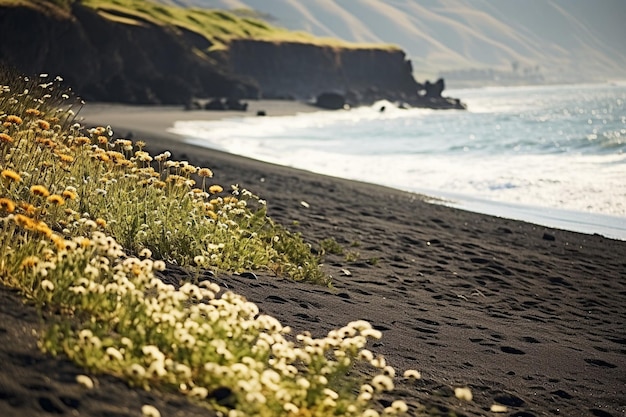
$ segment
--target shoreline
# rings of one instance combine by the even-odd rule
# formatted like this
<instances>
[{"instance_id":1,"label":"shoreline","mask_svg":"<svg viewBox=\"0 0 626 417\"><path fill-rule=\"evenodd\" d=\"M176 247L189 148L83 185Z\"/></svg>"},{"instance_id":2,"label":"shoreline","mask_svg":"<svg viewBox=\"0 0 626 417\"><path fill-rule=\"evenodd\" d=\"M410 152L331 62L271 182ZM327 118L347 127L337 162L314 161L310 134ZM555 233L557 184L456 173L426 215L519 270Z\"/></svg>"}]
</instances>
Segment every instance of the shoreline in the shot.
<instances>
[{"instance_id":1,"label":"shoreline","mask_svg":"<svg viewBox=\"0 0 626 417\"><path fill-rule=\"evenodd\" d=\"M85 122L93 124L110 124L116 127L116 134L131 135L133 140L149 138L151 143L163 148L168 141L196 146L213 152L230 153L201 145L199 140L172 133L171 129L176 121L215 121L238 118L256 117L258 111L266 112L267 117L296 115L300 113L329 111L304 102L285 100L249 100L248 111L183 110L182 106L135 106L131 105L102 103L87 104L78 116L85 116ZM488 200L473 196L442 192L417 188L413 190L377 184L383 186L424 196L431 202L477 213L506 219L523 221L547 227L588 234L598 234L611 239L626 241L626 219L608 214L578 211L557 208L536 206ZM241 155L231 154L234 156L271 164L270 162ZM322 172L306 171L321 175L327 175Z\"/></svg>"}]
</instances>

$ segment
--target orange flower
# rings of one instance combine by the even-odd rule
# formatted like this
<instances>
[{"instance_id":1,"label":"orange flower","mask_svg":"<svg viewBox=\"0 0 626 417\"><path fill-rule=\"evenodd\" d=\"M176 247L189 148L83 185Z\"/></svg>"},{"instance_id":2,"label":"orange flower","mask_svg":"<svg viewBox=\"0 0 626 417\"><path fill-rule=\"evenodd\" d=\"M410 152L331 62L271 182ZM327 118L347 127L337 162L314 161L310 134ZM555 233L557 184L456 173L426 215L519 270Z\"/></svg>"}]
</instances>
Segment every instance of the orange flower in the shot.
<instances>
[{"instance_id":1,"label":"orange flower","mask_svg":"<svg viewBox=\"0 0 626 417\"><path fill-rule=\"evenodd\" d=\"M43 197L47 197L51 194L50 193L46 187L41 185L33 185L30 189L31 193L34 195Z\"/></svg>"},{"instance_id":2,"label":"orange flower","mask_svg":"<svg viewBox=\"0 0 626 417\"><path fill-rule=\"evenodd\" d=\"M3 133L0 133L0 142L8 143L12 143L14 141L12 137L7 134Z\"/></svg>"},{"instance_id":3,"label":"orange flower","mask_svg":"<svg viewBox=\"0 0 626 417\"><path fill-rule=\"evenodd\" d=\"M26 213L30 215L34 215L36 211L36 207L28 203L24 202L20 204L20 206Z\"/></svg>"},{"instance_id":4,"label":"orange flower","mask_svg":"<svg viewBox=\"0 0 626 417\"><path fill-rule=\"evenodd\" d=\"M15 209L15 205L13 201L7 198L0 198L0 209L1 209L9 213L12 213Z\"/></svg>"},{"instance_id":5,"label":"orange flower","mask_svg":"<svg viewBox=\"0 0 626 417\"><path fill-rule=\"evenodd\" d=\"M38 109L32 108L30 108L25 111L26 115L36 117L40 115L41 113Z\"/></svg>"},{"instance_id":6,"label":"orange flower","mask_svg":"<svg viewBox=\"0 0 626 417\"><path fill-rule=\"evenodd\" d=\"M23 122L22 118L18 117L20 116L12 115L8 115L5 120L5 123L9 123L17 125L21 125Z\"/></svg>"},{"instance_id":7,"label":"orange flower","mask_svg":"<svg viewBox=\"0 0 626 417\"><path fill-rule=\"evenodd\" d=\"M53 194L47 197L47 199L48 203L59 206L64 204L65 203L65 199L61 196L57 194Z\"/></svg>"},{"instance_id":8,"label":"orange flower","mask_svg":"<svg viewBox=\"0 0 626 417\"><path fill-rule=\"evenodd\" d=\"M31 229L35 226L35 223L33 219L27 216L21 214L17 214L14 218L15 223L19 226L22 227L26 228Z\"/></svg>"},{"instance_id":9,"label":"orange flower","mask_svg":"<svg viewBox=\"0 0 626 417\"><path fill-rule=\"evenodd\" d=\"M39 128L43 130L49 130L50 128L50 123L44 120L38 120L37 123Z\"/></svg>"},{"instance_id":10,"label":"orange flower","mask_svg":"<svg viewBox=\"0 0 626 417\"><path fill-rule=\"evenodd\" d=\"M95 221L97 225L103 228L106 227L107 223L106 220L105 220L101 218L97 218Z\"/></svg>"},{"instance_id":11,"label":"orange flower","mask_svg":"<svg viewBox=\"0 0 626 417\"><path fill-rule=\"evenodd\" d=\"M21 176L17 173L16 172L9 169L4 169L0 174L0 176L4 179L10 180L16 182L20 182L21 180Z\"/></svg>"}]
</instances>

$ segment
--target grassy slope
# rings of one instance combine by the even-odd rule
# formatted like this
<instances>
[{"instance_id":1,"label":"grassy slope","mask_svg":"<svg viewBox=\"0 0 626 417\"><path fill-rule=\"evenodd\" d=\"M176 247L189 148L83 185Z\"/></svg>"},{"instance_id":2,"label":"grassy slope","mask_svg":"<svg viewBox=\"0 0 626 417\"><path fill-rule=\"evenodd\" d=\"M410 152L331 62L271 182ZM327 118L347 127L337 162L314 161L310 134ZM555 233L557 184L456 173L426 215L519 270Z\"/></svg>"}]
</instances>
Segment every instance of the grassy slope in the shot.
<instances>
[{"instance_id":1,"label":"grassy slope","mask_svg":"<svg viewBox=\"0 0 626 417\"><path fill-rule=\"evenodd\" d=\"M234 39L249 39L264 40L274 42L294 42L345 48L382 49L400 49L392 45L351 43L330 38L319 38L303 32L296 32L273 26L261 20L248 17L240 17L226 11L194 8L190 9L186 8L164 6L148 0L0 0L0 5L16 5L32 7L53 13L61 13L64 5L66 10L70 2L75 1L97 10L102 17L124 24L140 24L147 22L159 25L165 25L177 27L192 31L204 37L212 43L212 49L227 49L229 42Z\"/></svg>"}]
</instances>

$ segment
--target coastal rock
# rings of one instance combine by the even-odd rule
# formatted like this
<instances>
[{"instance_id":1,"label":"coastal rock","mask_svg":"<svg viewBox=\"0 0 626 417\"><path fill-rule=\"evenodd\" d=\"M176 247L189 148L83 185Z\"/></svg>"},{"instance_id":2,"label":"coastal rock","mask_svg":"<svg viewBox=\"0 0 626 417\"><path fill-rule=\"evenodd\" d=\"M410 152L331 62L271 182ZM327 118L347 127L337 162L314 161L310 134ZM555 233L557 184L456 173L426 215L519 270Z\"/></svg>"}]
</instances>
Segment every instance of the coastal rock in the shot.
<instances>
[{"instance_id":1,"label":"coastal rock","mask_svg":"<svg viewBox=\"0 0 626 417\"><path fill-rule=\"evenodd\" d=\"M346 105L346 101L344 96L338 93L330 92L326 92L319 95L315 101L315 105L321 108L332 110L336 110L341 109Z\"/></svg>"}]
</instances>

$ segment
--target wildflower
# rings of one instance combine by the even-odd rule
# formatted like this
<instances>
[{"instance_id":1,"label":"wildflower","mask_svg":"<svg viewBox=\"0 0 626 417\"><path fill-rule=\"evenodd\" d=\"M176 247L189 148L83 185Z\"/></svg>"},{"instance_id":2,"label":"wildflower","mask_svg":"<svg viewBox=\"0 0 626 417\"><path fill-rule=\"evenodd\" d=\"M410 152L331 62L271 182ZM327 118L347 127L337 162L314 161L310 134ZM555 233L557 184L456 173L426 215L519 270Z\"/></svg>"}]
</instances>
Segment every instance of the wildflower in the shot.
<instances>
[{"instance_id":1,"label":"wildflower","mask_svg":"<svg viewBox=\"0 0 626 417\"><path fill-rule=\"evenodd\" d=\"M62 162L70 163L74 161L74 157L73 156L61 153L58 153L57 156Z\"/></svg>"},{"instance_id":2,"label":"wildflower","mask_svg":"<svg viewBox=\"0 0 626 417\"><path fill-rule=\"evenodd\" d=\"M470 389L466 387L458 387L460 388L455 388L454 393L455 391L455 396L459 399L467 401L472 401L473 397L472 393Z\"/></svg>"},{"instance_id":3,"label":"wildflower","mask_svg":"<svg viewBox=\"0 0 626 417\"><path fill-rule=\"evenodd\" d=\"M490 411L496 413L506 413L508 410L506 406L501 405L497 404L493 404L490 408Z\"/></svg>"},{"instance_id":4,"label":"wildflower","mask_svg":"<svg viewBox=\"0 0 626 417\"><path fill-rule=\"evenodd\" d=\"M406 403L401 400L397 400L392 402L391 407L396 413L401 413L399 414L405 413L408 411L408 407Z\"/></svg>"},{"instance_id":5,"label":"wildflower","mask_svg":"<svg viewBox=\"0 0 626 417\"><path fill-rule=\"evenodd\" d=\"M61 194L62 197L66 199L73 200L75 200L77 197L77 193L69 189L65 189Z\"/></svg>"},{"instance_id":6,"label":"wildflower","mask_svg":"<svg viewBox=\"0 0 626 417\"><path fill-rule=\"evenodd\" d=\"M171 157L171 153L168 151L165 152L156 156L155 159L160 162L164 161L168 158Z\"/></svg>"},{"instance_id":7,"label":"wildflower","mask_svg":"<svg viewBox=\"0 0 626 417\"><path fill-rule=\"evenodd\" d=\"M36 211L36 207L31 204L24 202L23 201L20 205L20 206L24 211L26 214L30 215L34 215Z\"/></svg>"},{"instance_id":8,"label":"wildflower","mask_svg":"<svg viewBox=\"0 0 626 417\"><path fill-rule=\"evenodd\" d=\"M196 398L205 399L208 395L208 391L206 388L202 387L194 387L189 391L189 396Z\"/></svg>"},{"instance_id":9,"label":"wildflower","mask_svg":"<svg viewBox=\"0 0 626 417\"><path fill-rule=\"evenodd\" d=\"M76 378L76 382L84 387L88 389L92 389L94 386L92 379L85 375L77 375Z\"/></svg>"},{"instance_id":10,"label":"wildflower","mask_svg":"<svg viewBox=\"0 0 626 417\"><path fill-rule=\"evenodd\" d=\"M211 194L215 194L220 193L224 190L223 189L220 185L213 185L209 187L209 191Z\"/></svg>"},{"instance_id":11,"label":"wildflower","mask_svg":"<svg viewBox=\"0 0 626 417\"><path fill-rule=\"evenodd\" d=\"M113 347L108 347L106 350L106 355L108 356L109 360L114 361L112 360L122 361L124 358L121 352Z\"/></svg>"},{"instance_id":12,"label":"wildflower","mask_svg":"<svg viewBox=\"0 0 626 417\"><path fill-rule=\"evenodd\" d=\"M7 198L0 198L0 209L7 212L8 213L12 213L15 209L15 205L13 201Z\"/></svg>"},{"instance_id":13,"label":"wildflower","mask_svg":"<svg viewBox=\"0 0 626 417\"><path fill-rule=\"evenodd\" d=\"M61 196L57 194L53 194L48 197L47 198L48 203L58 206L62 205L65 203L65 199Z\"/></svg>"},{"instance_id":14,"label":"wildflower","mask_svg":"<svg viewBox=\"0 0 626 417\"><path fill-rule=\"evenodd\" d=\"M143 378L145 375L145 369L141 365L134 363L130 366L129 370L131 375L137 378Z\"/></svg>"},{"instance_id":15,"label":"wildflower","mask_svg":"<svg viewBox=\"0 0 626 417\"><path fill-rule=\"evenodd\" d=\"M106 220L105 220L101 218L97 218L95 221L97 225L101 227L102 228L106 227L107 223Z\"/></svg>"},{"instance_id":16,"label":"wildflower","mask_svg":"<svg viewBox=\"0 0 626 417\"><path fill-rule=\"evenodd\" d=\"M23 122L22 118L18 117L20 116L12 115L8 115L5 119L5 123L8 123L17 125L21 125Z\"/></svg>"},{"instance_id":17,"label":"wildflower","mask_svg":"<svg viewBox=\"0 0 626 417\"><path fill-rule=\"evenodd\" d=\"M41 283L41 288L45 290L50 292L54 290L55 286L54 285L50 280L44 279Z\"/></svg>"},{"instance_id":18,"label":"wildflower","mask_svg":"<svg viewBox=\"0 0 626 417\"><path fill-rule=\"evenodd\" d=\"M47 197L51 194L50 193L46 187L41 185L35 185L30 188L31 193L34 195L43 197Z\"/></svg>"},{"instance_id":19,"label":"wildflower","mask_svg":"<svg viewBox=\"0 0 626 417\"><path fill-rule=\"evenodd\" d=\"M283 405L283 408L286 412L295 414L299 412L299 408L295 405L292 403L288 402Z\"/></svg>"},{"instance_id":20,"label":"wildflower","mask_svg":"<svg viewBox=\"0 0 626 417\"><path fill-rule=\"evenodd\" d=\"M25 111L26 115L30 116L35 117L39 116L41 113L38 109L32 108L30 108Z\"/></svg>"},{"instance_id":21,"label":"wildflower","mask_svg":"<svg viewBox=\"0 0 626 417\"><path fill-rule=\"evenodd\" d=\"M32 268L36 266L40 261L39 257L33 256L28 256L22 261L21 266L24 268Z\"/></svg>"},{"instance_id":22,"label":"wildflower","mask_svg":"<svg viewBox=\"0 0 626 417\"><path fill-rule=\"evenodd\" d=\"M421 379L421 374L419 371L411 369L404 371L403 377L409 379Z\"/></svg>"},{"instance_id":23,"label":"wildflower","mask_svg":"<svg viewBox=\"0 0 626 417\"><path fill-rule=\"evenodd\" d=\"M35 223L33 219L27 216L21 214L17 214L13 219L18 226L25 228L31 229L34 227Z\"/></svg>"},{"instance_id":24,"label":"wildflower","mask_svg":"<svg viewBox=\"0 0 626 417\"><path fill-rule=\"evenodd\" d=\"M393 390L394 386L392 379L388 376L379 374L375 376L372 380L372 385L378 392L385 391L389 391Z\"/></svg>"},{"instance_id":25,"label":"wildflower","mask_svg":"<svg viewBox=\"0 0 626 417\"><path fill-rule=\"evenodd\" d=\"M139 253L139 257L145 258L149 258L153 255L152 254L151 250L147 248L143 248Z\"/></svg>"},{"instance_id":26,"label":"wildflower","mask_svg":"<svg viewBox=\"0 0 626 417\"><path fill-rule=\"evenodd\" d=\"M142 406L141 411L142 409L142 416L145 417L161 417L161 415L158 409L151 405L146 404Z\"/></svg>"},{"instance_id":27,"label":"wildflower","mask_svg":"<svg viewBox=\"0 0 626 417\"><path fill-rule=\"evenodd\" d=\"M17 173L16 172L9 169L4 169L0 174L0 176L4 179L9 180L15 182L20 182L21 180L21 176Z\"/></svg>"},{"instance_id":28,"label":"wildflower","mask_svg":"<svg viewBox=\"0 0 626 417\"><path fill-rule=\"evenodd\" d=\"M49 130L50 128L50 123L44 120L38 120L37 123L38 127L43 130Z\"/></svg>"},{"instance_id":29,"label":"wildflower","mask_svg":"<svg viewBox=\"0 0 626 417\"><path fill-rule=\"evenodd\" d=\"M105 136L98 136L97 139L99 144L102 145L106 145L108 142L108 138Z\"/></svg>"},{"instance_id":30,"label":"wildflower","mask_svg":"<svg viewBox=\"0 0 626 417\"><path fill-rule=\"evenodd\" d=\"M76 138L76 143L80 145L89 144L91 143L91 140L89 138L82 136Z\"/></svg>"},{"instance_id":31,"label":"wildflower","mask_svg":"<svg viewBox=\"0 0 626 417\"><path fill-rule=\"evenodd\" d=\"M12 137L7 134L3 133L0 133L0 142L8 143L12 143L14 141Z\"/></svg>"},{"instance_id":32,"label":"wildflower","mask_svg":"<svg viewBox=\"0 0 626 417\"><path fill-rule=\"evenodd\" d=\"M208 168L202 168L198 171L198 175L201 177L211 177L213 176L213 172Z\"/></svg>"}]
</instances>

